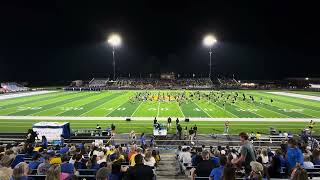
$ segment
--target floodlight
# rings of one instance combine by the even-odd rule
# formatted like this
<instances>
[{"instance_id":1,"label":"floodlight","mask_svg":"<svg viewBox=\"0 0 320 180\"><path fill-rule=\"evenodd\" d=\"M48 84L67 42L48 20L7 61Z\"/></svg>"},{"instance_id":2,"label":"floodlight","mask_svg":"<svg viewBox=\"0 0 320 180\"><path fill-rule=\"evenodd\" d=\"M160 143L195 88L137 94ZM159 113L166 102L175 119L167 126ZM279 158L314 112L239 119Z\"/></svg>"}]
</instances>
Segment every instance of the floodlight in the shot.
<instances>
[{"instance_id":1,"label":"floodlight","mask_svg":"<svg viewBox=\"0 0 320 180\"><path fill-rule=\"evenodd\" d=\"M204 45L210 47L214 45L217 41L217 39L212 35L208 35L204 37L203 42Z\"/></svg>"},{"instance_id":2,"label":"floodlight","mask_svg":"<svg viewBox=\"0 0 320 180\"><path fill-rule=\"evenodd\" d=\"M112 46L115 47L115 46L119 46L121 43L121 37L117 34L111 34L108 38L107 42Z\"/></svg>"}]
</instances>

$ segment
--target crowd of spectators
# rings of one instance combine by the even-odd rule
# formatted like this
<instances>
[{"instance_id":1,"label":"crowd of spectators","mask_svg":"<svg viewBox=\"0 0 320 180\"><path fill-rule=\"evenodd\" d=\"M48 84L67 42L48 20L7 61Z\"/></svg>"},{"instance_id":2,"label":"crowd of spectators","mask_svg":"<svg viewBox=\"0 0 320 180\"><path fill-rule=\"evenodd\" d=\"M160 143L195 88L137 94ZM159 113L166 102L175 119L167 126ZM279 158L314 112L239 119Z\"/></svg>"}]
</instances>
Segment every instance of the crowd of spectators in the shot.
<instances>
[{"instance_id":1,"label":"crowd of spectators","mask_svg":"<svg viewBox=\"0 0 320 180\"><path fill-rule=\"evenodd\" d=\"M171 79L167 79L147 78L119 78L117 81L116 86L120 88L146 88L150 89L159 88L211 88L212 86L212 81L208 78L189 78Z\"/></svg>"},{"instance_id":2,"label":"crowd of spectators","mask_svg":"<svg viewBox=\"0 0 320 180\"><path fill-rule=\"evenodd\" d=\"M203 145L202 148L197 148L186 146L179 147L176 153L176 157L180 164L180 174L191 174L192 180L196 177L209 177L210 180L230 180L238 178L245 179L264 180L272 178L296 179L303 180L308 179L308 172L311 171L320 166L320 151L319 147L312 149L302 141L298 141L294 138L288 139L282 143L278 149L262 148L254 148L247 133L240 133L239 136L242 144L239 149L219 146L215 149L213 147L207 148Z\"/></svg>"},{"instance_id":3,"label":"crowd of spectators","mask_svg":"<svg viewBox=\"0 0 320 180\"><path fill-rule=\"evenodd\" d=\"M135 144L126 144L114 145L99 143L86 144L84 143L76 144L64 143L60 145L51 145L46 141L36 142L36 138L30 131L25 142L18 144L6 144L0 146L0 180L33 180L33 175L42 176L47 180L66 180L77 179L83 175L95 175L86 177L90 179L109 180L119 180L123 179L134 180L141 179L152 180L156 175L156 168L160 160L159 152L156 148L145 145L139 146Z\"/></svg>"}]
</instances>

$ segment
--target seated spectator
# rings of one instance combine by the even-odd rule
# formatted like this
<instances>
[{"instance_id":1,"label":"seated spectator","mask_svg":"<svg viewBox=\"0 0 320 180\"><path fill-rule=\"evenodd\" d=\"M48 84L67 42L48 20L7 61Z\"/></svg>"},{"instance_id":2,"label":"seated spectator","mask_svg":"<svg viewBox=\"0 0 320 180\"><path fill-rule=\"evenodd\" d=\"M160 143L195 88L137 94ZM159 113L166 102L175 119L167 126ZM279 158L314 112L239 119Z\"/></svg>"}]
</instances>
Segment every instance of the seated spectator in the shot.
<instances>
[{"instance_id":1,"label":"seated spectator","mask_svg":"<svg viewBox=\"0 0 320 180\"><path fill-rule=\"evenodd\" d=\"M304 162L303 167L307 169L314 168L314 164L311 162L310 157L311 156L306 155L308 156L304 156Z\"/></svg>"},{"instance_id":2,"label":"seated spectator","mask_svg":"<svg viewBox=\"0 0 320 180\"><path fill-rule=\"evenodd\" d=\"M262 162L263 164L267 164L269 162L269 158L267 152L267 151L264 147L261 151L260 158L261 156Z\"/></svg>"},{"instance_id":3,"label":"seated spectator","mask_svg":"<svg viewBox=\"0 0 320 180\"><path fill-rule=\"evenodd\" d=\"M281 168L282 170L281 162L280 158L276 156L273 156L272 159L271 164L268 168L268 174L269 174L271 178L281 178Z\"/></svg>"},{"instance_id":4,"label":"seated spectator","mask_svg":"<svg viewBox=\"0 0 320 180\"><path fill-rule=\"evenodd\" d=\"M40 164L39 165L37 169L37 174L40 175L44 175L46 174L48 170L51 166L50 162L49 157L47 154L45 157L44 155L44 162Z\"/></svg>"},{"instance_id":5,"label":"seated spectator","mask_svg":"<svg viewBox=\"0 0 320 180\"><path fill-rule=\"evenodd\" d=\"M209 179L212 180L220 180L222 178L225 165L227 164L227 160L226 156L221 156L220 158L219 165L220 163L220 167L214 168L211 172L209 176Z\"/></svg>"},{"instance_id":6,"label":"seated spectator","mask_svg":"<svg viewBox=\"0 0 320 180\"><path fill-rule=\"evenodd\" d=\"M251 172L249 176L249 179L252 180L262 180L263 178L264 172L264 168L262 164L258 162L254 161L253 160L250 164L251 168Z\"/></svg>"},{"instance_id":7,"label":"seated spectator","mask_svg":"<svg viewBox=\"0 0 320 180\"><path fill-rule=\"evenodd\" d=\"M30 173L33 169L37 169L40 163L41 165L41 162L39 160L41 156L39 156L41 155L37 153L32 157L32 161L29 162L29 169Z\"/></svg>"},{"instance_id":8,"label":"seated spectator","mask_svg":"<svg viewBox=\"0 0 320 180\"><path fill-rule=\"evenodd\" d=\"M190 147L189 147L182 149L182 151L179 156L179 161L182 162L183 165L185 166L189 166L191 163L191 158Z\"/></svg>"},{"instance_id":9,"label":"seated spectator","mask_svg":"<svg viewBox=\"0 0 320 180\"><path fill-rule=\"evenodd\" d=\"M108 178L111 172L111 171L110 169L106 167L103 167L99 169L96 174L96 180L107 180L110 178Z\"/></svg>"},{"instance_id":10,"label":"seated spectator","mask_svg":"<svg viewBox=\"0 0 320 180\"><path fill-rule=\"evenodd\" d=\"M220 151L219 150L215 150L212 158L211 159L214 165L214 167L219 167L220 155Z\"/></svg>"},{"instance_id":11,"label":"seated spectator","mask_svg":"<svg viewBox=\"0 0 320 180\"><path fill-rule=\"evenodd\" d=\"M64 178L62 178L61 171L59 164L55 164L51 166L48 170L46 176L46 180L61 180L59 179L63 180L65 179L65 175Z\"/></svg>"},{"instance_id":12,"label":"seated spectator","mask_svg":"<svg viewBox=\"0 0 320 180\"><path fill-rule=\"evenodd\" d=\"M312 153L312 161L314 165L320 165L320 150L318 149L314 149Z\"/></svg>"},{"instance_id":13,"label":"seated spectator","mask_svg":"<svg viewBox=\"0 0 320 180\"><path fill-rule=\"evenodd\" d=\"M209 152L205 150L201 154L203 160L198 164L194 170L192 170L191 175L192 175L192 179L195 179L196 175L198 177L209 177L209 176L211 172L214 167L214 166L213 162L210 159Z\"/></svg>"},{"instance_id":14,"label":"seated spectator","mask_svg":"<svg viewBox=\"0 0 320 180\"><path fill-rule=\"evenodd\" d=\"M154 167L156 163L155 159L152 155L152 153L150 149L148 149L145 154L144 161L144 165L151 166L149 167Z\"/></svg>"},{"instance_id":15,"label":"seated spectator","mask_svg":"<svg viewBox=\"0 0 320 180\"><path fill-rule=\"evenodd\" d=\"M229 165L226 165L223 171L223 173L222 180L236 180L236 175L235 168L233 168L231 164L227 164Z\"/></svg>"},{"instance_id":16,"label":"seated spectator","mask_svg":"<svg viewBox=\"0 0 320 180\"><path fill-rule=\"evenodd\" d=\"M159 151L153 150L152 151L152 155L155 159L157 165L159 163L161 159Z\"/></svg>"},{"instance_id":17,"label":"seated spectator","mask_svg":"<svg viewBox=\"0 0 320 180\"><path fill-rule=\"evenodd\" d=\"M140 154L138 154L134 156L135 166L129 168L125 177L126 180L142 180L140 179L148 180L152 180L154 176L154 174L152 168L143 164L143 156Z\"/></svg>"},{"instance_id":18,"label":"seated spectator","mask_svg":"<svg viewBox=\"0 0 320 180\"><path fill-rule=\"evenodd\" d=\"M87 163L87 167L90 169L97 169L95 170L99 169L99 164L97 162L97 155L93 155Z\"/></svg>"},{"instance_id":19,"label":"seated spectator","mask_svg":"<svg viewBox=\"0 0 320 180\"><path fill-rule=\"evenodd\" d=\"M77 154L76 156L76 160L74 164L74 168L77 170L80 169L86 169L86 167L87 169L86 164L82 158L82 155L81 154Z\"/></svg>"},{"instance_id":20,"label":"seated spectator","mask_svg":"<svg viewBox=\"0 0 320 180\"><path fill-rule=\"evenodd\" d=\"M291 180L306 180L310 179L308 177L307 171L303 169L301 165L299 163L297 166L293 168L291 175Z\"/></svg>"},{"instance_id":21,"label":"seated spectator","mask_svg":"<svg viewBox=\"0 0 320 180\"><path fill-rule=\"evenodd\" d=\"M28 178L28 174L29 170L28 164L24 162L22 162L18 164L14 167L12 175L10 179L11 180L28 180L31 178Z\"/></svg>"},{"instance_id":22,"label":"seated spectator","mask_svg":"<svg viewBox=\"0 0 320 180\"><path fill-rule=\"evenodd\" d=\"M139 147L138 149L137 147L135 154L132 154L129 163L130 161L129 165L130 163L130 166L134 166L135 164L135 156L139 154L143 156L143 149Z\"/></svg>"},{"instance_id":23,"label":"seated spectator","mask_svg":"<svg viewBox=\"0 0 320 180\"><path fill-rule=\"evenodd\" d=\"M0 179L3 180L9 180L9 179L12 175L13 171L10 166L13 159L8 155L4 155L4 157L3 155L0 161Z\"/></svg>"},{"instance_id":24,"label":"seated spectator","mask_svg":"<svg viewBox=\"0 0 320 180\"><path fill-rule=\"evenodd\" d=\"M303 156L301 151L298 147L297 149L297 141L292 138L288 140L288 144L287 157L288 172L291 172L294 167L298 164L301 164L299 165L303 166Z\"/></svg>"},{"instance_id":25,"label":"seated spectator","mask_svg":"<svg viewBox=\"0 0 320 180\"><path fill-rule=\"evenodd\" d=\"M73 164L68 162L69 157L67 155L63 155L61 159L62 159L61 168L61 172L70 174L74 174L75 170L75 168Z\"/></svg>"}]
</instances>

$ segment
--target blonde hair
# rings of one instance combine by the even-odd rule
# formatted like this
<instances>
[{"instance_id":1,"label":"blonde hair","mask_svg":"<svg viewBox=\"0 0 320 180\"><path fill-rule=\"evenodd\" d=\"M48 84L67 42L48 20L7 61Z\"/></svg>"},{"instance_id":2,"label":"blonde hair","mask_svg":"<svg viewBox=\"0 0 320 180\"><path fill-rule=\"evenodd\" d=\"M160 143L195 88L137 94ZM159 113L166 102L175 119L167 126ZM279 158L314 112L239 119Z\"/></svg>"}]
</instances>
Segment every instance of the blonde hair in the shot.
<instances>
[{"instance_id":1,"label":"blonde hair","mask_svg":"<svg viewBox=\"0 0 320 180\"><path fill-rule=\"evenodd\" d=\"M29 169L28 164L24 162L21 162L15 166L13 170L13 176L12 174L13 179L19 179L24 176L27 176L28 174Z\"/></svg>"},{"instance_id":2,"label":"blonde hair","mask_svg":"<svg viewBox=\"0 0 320 180\"><path fill-rule=\"evenodd\" d=\"M48 169L47 173L46 180L60 180L61 169L59 164L55 164L53 165Z\"/></svg>"}]
</instances>

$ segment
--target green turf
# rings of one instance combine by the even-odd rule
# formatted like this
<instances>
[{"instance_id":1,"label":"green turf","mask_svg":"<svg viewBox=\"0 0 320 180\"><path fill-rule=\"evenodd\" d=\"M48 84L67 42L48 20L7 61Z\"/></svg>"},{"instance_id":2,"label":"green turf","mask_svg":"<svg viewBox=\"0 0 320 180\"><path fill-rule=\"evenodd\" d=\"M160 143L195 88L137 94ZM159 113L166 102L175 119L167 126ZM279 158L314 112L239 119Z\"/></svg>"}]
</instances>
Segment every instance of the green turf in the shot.
<instances>
[{"instance_id":1,"label":"green turf","mask_svg":"<svg viewBox=\"0 0 320 180\"><path fill-rule=\"evenodd\" d=\"M111 123L113 123L116 125L117 133L127 133L133 130L139 133L145 132L151 135L152 131L153 120L147 121L132 121L128 122L124 121L114 121L110 120L106 121L96 120L81 121L75 120L67 120L66 118L66 122L70 122L72 129L94 129L98 123L103 128L110 127ZM262 121L260 122L231 122L229 134L236 134L243 131L248 132L257 132L268 133L270 127L274 127L278 130L290 132L295 133L300 133L301 129L305 128L308 124L304 122L276 122L278 123ZM219 133L223 133L224 123L215 121L205 121L189 122L179 121L183 128L187 126L189 128L196 124L198 128L199 133L204 134ZM40 121L30 120L0 120L0 132L25 132L35 123ZM172 126L168 133L175 133L175 123L172 123ZM320 133L320 129L316 126L314 133ZM159 122L166 124L165 120Z\"/></svg>"},{"instance_id":2,"label":"green turf","mask_svg":"<svg viewBox=\"0 0 320 180\"><path fill-rule=\"evenodd\" d=\"M226 94L239 93L241 98L243 92L247 96L252 95L255 99L255 103L248 100L244 101L240 98L234 104L230 103L225 103L221 101L209 101L203 98L179 104L177 101L163 101L151 100L136 102L131 102L129 99L135 95L137 91L114 91L92 92L57 92L35 96L23 97L0 101L0 115L7 115L24 116L28 115L37 116L68 116L113 117L166 117L170 116L175 117L195 117L218 118L320 118L320 102L311 100L271 94L266 91L256 91L250 90L248 91L225 91ZM155 91L149 91L155 94L160 94L170 92L168 91ZM271 98L275 101L273 103L269 102ZM179 92L177 91L169 91L172 92ZM191 91L186 92L191 94ZM206 94L208 91L204 91Z\"/></svg>"}]
</instances>

